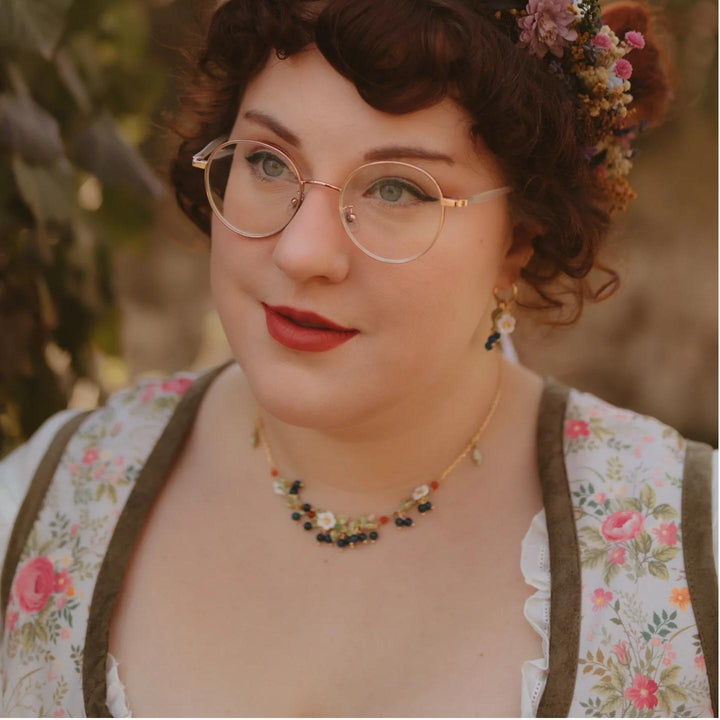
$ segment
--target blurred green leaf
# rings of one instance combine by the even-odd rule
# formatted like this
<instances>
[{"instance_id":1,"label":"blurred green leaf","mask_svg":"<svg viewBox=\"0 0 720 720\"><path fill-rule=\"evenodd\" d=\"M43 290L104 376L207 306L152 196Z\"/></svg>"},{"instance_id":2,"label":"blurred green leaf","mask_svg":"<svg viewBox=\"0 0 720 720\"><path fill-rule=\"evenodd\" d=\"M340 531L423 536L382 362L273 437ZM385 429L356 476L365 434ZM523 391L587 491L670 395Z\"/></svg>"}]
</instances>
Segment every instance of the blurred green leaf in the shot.
<instances>
[{"instance_id":1,"label":"blurred green leaf","mask_svg":"<svg viewBox=\"0 0 720 720\"><path fill-rule=\"evenodd\" d=\"M76 159L81 166L99 178L104 184L123 186L134 190L141 195L148 195L154 198L160 197L163 192L162 186L140 154L121 139L113 118L104 112L98 119L83 126L76 136L74 141Z\"/></svg>"},{"instance_id":2,"label":"blurred green leaf","mask_svg":"<svg viewBox=\"0 0 720 720\"><path fill-rule=\"evenodd\" d=\"M30 163L50 163L56 160L64 151L58 123L55 118L28 96L1 93L0 98L0 148L17 153Z\"/></svg>"},{"instance_id":3,"label":"blurred green leaf","mask_svg":"<svg viewBox=\"0 0 720 720\"><path fill-rule=\"evenodd\" d=\"M65 157L61 157L52 166L32 165L25 162L19 155L14 155L12 163L15 179L22 198L31 209L38 225L43 226L50 221L61 223L70 221L76 205L74 172L72 167Z\"/></svg>"},{"instance_id":4,"label":"blurred green leaf","mask_svg":"<svg viewBox=\"0 0 720 720\"><path fill-rule=\"evenodd\" d=\"M30 50L38 53L47 59L50 59L63 30L66 14L73 0L0 0L0 45L16 49Z\"/></svg>"}]
</instances>

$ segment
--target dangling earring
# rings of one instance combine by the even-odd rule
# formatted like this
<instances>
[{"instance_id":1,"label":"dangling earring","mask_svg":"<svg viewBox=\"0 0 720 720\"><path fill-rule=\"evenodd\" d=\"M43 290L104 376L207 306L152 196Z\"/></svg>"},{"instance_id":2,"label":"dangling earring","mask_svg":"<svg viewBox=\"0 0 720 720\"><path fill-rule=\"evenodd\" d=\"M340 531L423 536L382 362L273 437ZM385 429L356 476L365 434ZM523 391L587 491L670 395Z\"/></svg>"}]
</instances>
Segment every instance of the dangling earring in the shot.
<instances>
[{"instance_id":1,"label":"dangling earring","mask_svg":"<svg viewBox=\"0 0 720 720\"><path fill-rule=\"evenodd\" d=\"M501 335L506 335L512 333L515 328L516 323L516 319L508 310L517 298L518 292L517 284L512 283L512 296L508 299L502 299L499 295L497 287L493 290L497 305L496 309L492 313L492 332L489 336L485 345L485 350L491 350L500 339Z\"/></svg>"}]
</instances>

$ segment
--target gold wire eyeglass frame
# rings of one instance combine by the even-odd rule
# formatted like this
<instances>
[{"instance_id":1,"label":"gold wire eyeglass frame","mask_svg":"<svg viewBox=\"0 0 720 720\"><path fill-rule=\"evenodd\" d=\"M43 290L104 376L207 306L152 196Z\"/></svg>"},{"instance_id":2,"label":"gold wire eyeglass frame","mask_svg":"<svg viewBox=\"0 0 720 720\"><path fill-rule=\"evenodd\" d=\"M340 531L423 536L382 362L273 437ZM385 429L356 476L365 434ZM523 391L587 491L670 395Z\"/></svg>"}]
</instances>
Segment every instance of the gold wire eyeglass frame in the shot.
<instances>
[{"instance_id":1,"label":"gold wire eyeglass frame","mask_svg":"<svg viewBox=\"0 0 720 720\"><path fill-rule=\"evenodd\" d=\"M445 208L463 208L474 204L483 203L512 192L512 187L505 186L485 191L466 198L449 198L444 196L438 183L430 173L415 165L401 161L381 161L366 163L358 167L348 175L340 187L316 179L304 179L293 160L282 150L269 143L242 138L229 139L225 135L213 140L192 157L192 166L204 170L204 187L210 205L217 218L232 231L244 237L257 238L269 237L284 229L294 218L304 199L306 185L315 185L337 191L339 195L339 211L342 225L351 241L365 254L381 262L397 264L405 263L420 257L430 250L439 236L444 224ZM437 190L441 213L437 231L432 240L422 252L404 259L390 259L377 255L360 244L347 227L347 209L342 206L343 192L355 174L371 165L393 165L407 167L426 176ZM239 141L244 141L267 147L288 160L290 169L294 172L300 185L300 196L295 206L293 214L283 226L269 233L261 234L254 234L243 231L233 225L227 220L216 206L211 189L209 169L215 155L222 149Z\"/></svg>"}]
</instances>

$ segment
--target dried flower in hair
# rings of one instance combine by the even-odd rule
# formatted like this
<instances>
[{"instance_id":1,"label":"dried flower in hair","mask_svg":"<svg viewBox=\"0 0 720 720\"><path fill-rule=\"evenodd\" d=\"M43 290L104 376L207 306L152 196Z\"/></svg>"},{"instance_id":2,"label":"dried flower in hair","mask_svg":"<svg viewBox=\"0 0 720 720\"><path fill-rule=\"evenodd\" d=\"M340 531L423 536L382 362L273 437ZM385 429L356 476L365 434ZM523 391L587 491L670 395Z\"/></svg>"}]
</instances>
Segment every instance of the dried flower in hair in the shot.
<instances>
[{"instance_id":1,"label":"dried flower in hair","mask_svg":"<svg viewBox=\"0 0 720 720\"><path fill-rule=\"evenodd\" d=\"M611 42L609 37L603 33L599 33L593 38L591 42L594 47L601 50L609 50L611 46Z\"/></svg>"},{"instance_id":2,"label":"dried flower in hair","mask_svg":"<svg viewBox=\"0 0 720 720\"><path fill-rule=\"evenodd\" d=\"M615 63L615 64L613 69L616 75L623 80L627 80L631 77L632 73L632 66L630 62L622 58Z\"/></svg>"},{"instance_id":3,"label":"dried flower in hair","mask_svg":"<svg viewBox=\"0 0 720 720\"><path fill-rule=\"evenodd\" d=\"M644 37L641 32L635 31L629 31L625 33L624 38L625 42L632 48L641 49L645 47L645 41Z\"/></svg>"},{"instance_id":4,"label":"dried flower in hair","mask_svg":"<svg viewBox=\"0 0 720 720\"><path fill-rule=\"evenodd\" d=\"M529 0L526 10L526 14L518 19L518 25L521 29L519 41L522 46L529 46L531 53L543 58L549 50L555 57L562 57L564 47L568 47L577 37L577 31L570 27L576 22L577 14L573 5L566 0Z\"/></svg>"}]
</instances>

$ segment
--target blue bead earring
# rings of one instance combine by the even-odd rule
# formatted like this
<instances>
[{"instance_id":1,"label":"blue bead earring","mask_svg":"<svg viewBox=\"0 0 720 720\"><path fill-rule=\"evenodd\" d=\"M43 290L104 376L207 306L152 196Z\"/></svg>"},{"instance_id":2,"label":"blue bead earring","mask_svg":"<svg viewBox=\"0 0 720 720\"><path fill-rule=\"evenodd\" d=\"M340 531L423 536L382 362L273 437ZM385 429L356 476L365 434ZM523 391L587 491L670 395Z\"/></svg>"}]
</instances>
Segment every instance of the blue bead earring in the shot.
<instances>
[{"instance_id":1,"label":"blue bead earring","mask_svg":"<svg viewBox=\"0 0 720 720\"><path fill-rule=\"evenodd\" d=\"M493 290L497 305L492 314L492 332L489 336L485 344L485 350L492 350L500 339L502 335L508 335L514 331L516 323L516 319L509 311L509 309L516 299L518 294L517 284L513 283L512 288L512 296L507 299L501 298L497 288Z\"/></svg>"}]
</instances>

